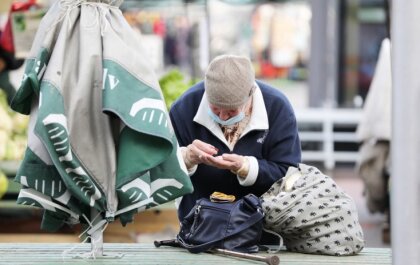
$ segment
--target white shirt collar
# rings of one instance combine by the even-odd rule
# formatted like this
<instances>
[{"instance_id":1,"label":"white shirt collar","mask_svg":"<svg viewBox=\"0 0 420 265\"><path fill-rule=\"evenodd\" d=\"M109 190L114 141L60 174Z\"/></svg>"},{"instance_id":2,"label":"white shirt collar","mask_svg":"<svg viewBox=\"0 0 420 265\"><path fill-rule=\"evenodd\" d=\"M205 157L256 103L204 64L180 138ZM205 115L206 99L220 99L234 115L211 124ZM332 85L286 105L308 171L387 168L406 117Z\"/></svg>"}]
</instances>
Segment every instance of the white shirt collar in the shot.
<instances>
[{"instance_id":1,"label":"white shirt collar","mask_svg":"<svg viewBox=\"0 0 420 265\"><path fill-rule=\"evenodd\" d=\"M268 117L265 105L263 98L262 93L257 83L255 90L253 94L253 104L251 116L250 120L248 124L240 137L241 138L249 132L253 130L267 130L269 127L268 121ZM206 93L204 93L198 109L196 114L193 120L198 123L207 128L211 132L227 146L229 146L226 140L220 127L208 114L209 104L207 98Z\"/></svg>"}]
</instances>

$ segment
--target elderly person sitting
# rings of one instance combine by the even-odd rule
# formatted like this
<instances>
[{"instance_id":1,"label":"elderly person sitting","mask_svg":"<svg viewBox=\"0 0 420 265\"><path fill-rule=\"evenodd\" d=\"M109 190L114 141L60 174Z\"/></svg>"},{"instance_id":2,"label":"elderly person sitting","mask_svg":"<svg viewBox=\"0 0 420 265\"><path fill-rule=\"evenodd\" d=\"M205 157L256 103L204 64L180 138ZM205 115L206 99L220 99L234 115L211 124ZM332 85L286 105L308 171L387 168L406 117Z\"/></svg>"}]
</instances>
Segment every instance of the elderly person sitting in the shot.
<instances>
[{"instance_id":1,"label":"elderly person sitting","mask_svg":"<svg viewBox=\"0 0 420 265\"><path fill-rule=\"evenodd\" d=\"M272 184L284 176L289 166L297 166L301 158L301 152L295 115L287 98L278 90L262 82L255 80L254 70L249 59L245 57L230 55L223 55L216 58L209 64L205 77L205 81L195 85L183 94L173 105L170 111L170 117L179 143L182 149L183 157L190 174L194 188L194 192L183 197L178 210L180 221L193 207L197 199L210 196L213 192L218 191L240 198L250 193L260 196L269 189Z\"/></svg>"}]
</instances>

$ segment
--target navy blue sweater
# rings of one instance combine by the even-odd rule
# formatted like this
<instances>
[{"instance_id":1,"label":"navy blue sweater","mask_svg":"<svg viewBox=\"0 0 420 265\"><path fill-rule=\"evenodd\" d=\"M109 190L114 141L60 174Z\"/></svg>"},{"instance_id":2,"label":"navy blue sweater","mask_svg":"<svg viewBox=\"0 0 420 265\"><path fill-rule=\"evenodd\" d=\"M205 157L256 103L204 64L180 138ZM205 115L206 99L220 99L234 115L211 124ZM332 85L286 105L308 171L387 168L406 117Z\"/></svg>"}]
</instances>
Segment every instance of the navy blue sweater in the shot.
<instances>
[{"instance_id":1,"label":"navy blue sweater","mask_svg":"<svg viewBox=\"0 0 420 265\"><path fill-rule=\"evenodd\" d=\"M250 186L242 186L235 175L228 170L220 169L203 164L199 165L195 173L190 177L195 191L191 194L184 195L178 210L178 216L181 221L188 213L195 204L196 200L205 197L209 198L210 194L216 191L234 195L239 198L251 193L260 196L270 188L273 183L284 176L289 166L297 166L301 159L301 150L295 115L289 101L280 91L261 82L256 81L261 90L267 113L269 126L269 130L254 130L241 137L235 145L232 153L247 156L252 156L257 159L259 168L257 178L254 184ZM207 128L193 121L204 93L204 83L200 82L184 93L172 106L170 112L170 117L180 146L186 146L197 139L213 145L219 150L218 155L231 152L229 148Z\"/></svg>"}]
</instances>

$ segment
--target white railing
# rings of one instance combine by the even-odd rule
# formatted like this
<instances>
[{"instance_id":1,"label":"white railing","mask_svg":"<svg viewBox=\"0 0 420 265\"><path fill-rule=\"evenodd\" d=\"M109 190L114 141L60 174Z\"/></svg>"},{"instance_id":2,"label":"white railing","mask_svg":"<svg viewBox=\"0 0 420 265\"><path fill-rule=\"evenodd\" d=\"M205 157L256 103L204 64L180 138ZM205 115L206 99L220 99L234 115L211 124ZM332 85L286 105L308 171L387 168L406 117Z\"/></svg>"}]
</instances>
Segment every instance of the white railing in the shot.
<instances>
[{"instance_id":1,"label":"white railing","mask_svg":"<svg viewBox=\"0 0 420 265\"><path fill-rule=\"evenodd\" d=\"M358 158L358 150L335 150L335 143L352 143L357 144L356 129L360 121L362 114L362 110L358 109L342 109L320 108L309 108L307 109L299 109L295 110L297 120L299 129L299 134L303 148L302 153L302 161L307 162L314 161L319 162L323 162L326 169L331 169L335 167L336 162L356 162ZM340 128L346 129L343 132Z\"/></svg>"}]
</instances>

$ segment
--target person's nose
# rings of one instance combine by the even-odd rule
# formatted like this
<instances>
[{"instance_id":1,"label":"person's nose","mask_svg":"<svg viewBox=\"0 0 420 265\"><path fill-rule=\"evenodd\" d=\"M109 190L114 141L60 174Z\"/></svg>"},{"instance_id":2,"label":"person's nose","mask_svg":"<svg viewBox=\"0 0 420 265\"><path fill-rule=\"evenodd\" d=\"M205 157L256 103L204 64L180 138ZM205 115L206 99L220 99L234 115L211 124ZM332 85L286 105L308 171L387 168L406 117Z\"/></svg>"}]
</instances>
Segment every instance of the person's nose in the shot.
<instances>
[{"instance_id":1,"label":"person's nose","mask_svg":"<svg viewBox=\"0 0 420 265\"><path fill-rule=\"evenodd\" d=\"M219 117L221 120L228 120L230 117L229 112L221 111L220 110Z\"/></svg>"}]
</instances>

